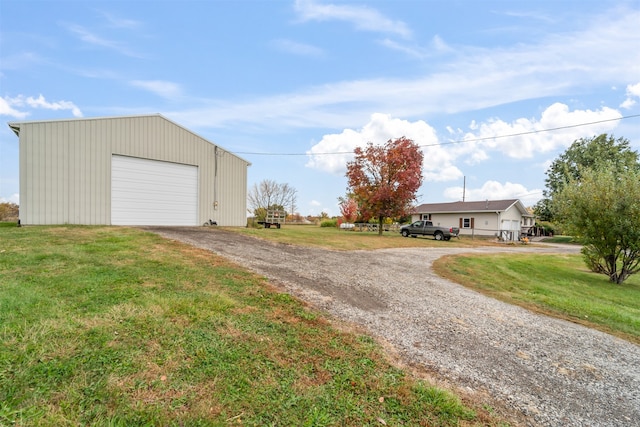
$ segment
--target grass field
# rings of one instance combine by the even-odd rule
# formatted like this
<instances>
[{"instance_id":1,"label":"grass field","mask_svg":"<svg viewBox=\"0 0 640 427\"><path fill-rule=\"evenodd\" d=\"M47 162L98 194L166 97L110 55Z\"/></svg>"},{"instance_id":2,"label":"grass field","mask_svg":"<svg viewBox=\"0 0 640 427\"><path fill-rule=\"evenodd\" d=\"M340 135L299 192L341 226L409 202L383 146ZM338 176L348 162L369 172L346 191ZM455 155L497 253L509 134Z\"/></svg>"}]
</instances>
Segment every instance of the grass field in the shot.
<instances>
[{"instance_id":1,"label":"grass field","mask_svg":"<svg viewBox=\"0 0 640 427\"><path fill-rule=\"evenodd\" d=\"M434 264L434 268L440 275L491 296L509 303L519 305L534 311L565 319L610 333L640 344L640 275L633 275L621 285L610 283L606 275L592 273L586 268L581 255L497 254L478 256L450 256L439 259Z\"/></svg>"},{"instance_id":2,"label":"grass field","mask_svg":"<svg viewBox=\"0 0 640 427\"><path fill-rule=\"evenodd\" d=\"M0 226L0 425L41 426L101 425L116 426L147 425L223 426L228 425L330 426L428 425L433 426L502 425L501 421L471 402L463 404L457 396L415 379L389 362L380 347L369 337L337 328L319 314L288 295L275 291L268 283L213 254L134 229L72 226L18 228L14 226ZM395 241L417 241L398 237Z\"/></svg>"},{"instance_id":3,"label":"grass field","mask_svg":"<svg viewBox=\"0 0 640 427\"><path fill-rule=\"evenodd\" d=\"M397 232L384 232L381 237L375 232L363 232L347 230L341 230L335 227L321 227L313 225L286 225L279 229L273 228L266 229L258 228L230 228L230 230L255 237L283 243L312 246L335 250L368 250L403 247L470 247L492 245L496 244L493 238L487 238L463 236L447 241L437 241L430 237L404 238Z\"/></svg>"}]
</instances>

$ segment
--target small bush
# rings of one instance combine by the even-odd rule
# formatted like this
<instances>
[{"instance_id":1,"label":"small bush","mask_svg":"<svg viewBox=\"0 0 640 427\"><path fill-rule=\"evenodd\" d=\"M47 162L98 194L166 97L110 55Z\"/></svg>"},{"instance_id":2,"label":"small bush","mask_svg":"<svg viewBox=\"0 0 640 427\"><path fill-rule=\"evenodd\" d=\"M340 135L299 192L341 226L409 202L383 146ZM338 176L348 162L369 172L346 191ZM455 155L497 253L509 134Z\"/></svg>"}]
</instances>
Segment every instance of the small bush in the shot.
<instances>
[{"instance_id":1,"label":"small bush","mask_svg":"<svg viewBox=\"0 0 640 427\"><path fill-rule=\"evenodd\" d=\"M559 228L557 224L549 222L544 221L540 221L535 224L539 227L542 227L544 231L544 235L547 236L552 236L557 234L561 234L561 230Z\"/></svg>"},{"instance_id":2,"label":"small bush","mask_svg":"<svg viewBox=\"0 0 640 427\"><path fill-rule=\"evenodd\" d=\"M323 220L320 225L322 227L337 227L337 219L326 219L328 220Z\"/></svg>"},{"instance_id":3,"label":"small bush","mask_svg":"<svg viewBox=\"0 0 640 427\"><path fill-rule=\"evenodd\" d=\"M19 214L19 207L17 204L9 202L0 203L0 221L17 221Z\"/></svg>"}]
</instances>

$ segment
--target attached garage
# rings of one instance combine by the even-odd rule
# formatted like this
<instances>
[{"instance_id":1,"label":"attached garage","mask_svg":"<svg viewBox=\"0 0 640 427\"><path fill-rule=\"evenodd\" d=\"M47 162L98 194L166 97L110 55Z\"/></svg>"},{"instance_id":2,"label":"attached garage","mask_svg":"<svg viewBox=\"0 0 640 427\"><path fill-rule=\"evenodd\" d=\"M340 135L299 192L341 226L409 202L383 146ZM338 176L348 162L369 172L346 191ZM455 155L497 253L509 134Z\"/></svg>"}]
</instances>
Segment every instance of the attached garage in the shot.
<instances>
[{"instance_id":1,"label":"attached garage","mask_svg":"<svg viewBox=\"0 0 640 427\"><path fill-rule=\"evenodd\" d=\"M219 225L234 226L246 226L247 169L250 163L164 117L157 115L22 122L9 123L10 128L18 135L20 144L20 219L22 224L184 225L192 227L214 219Z\"/></svg>"}]
</instances>

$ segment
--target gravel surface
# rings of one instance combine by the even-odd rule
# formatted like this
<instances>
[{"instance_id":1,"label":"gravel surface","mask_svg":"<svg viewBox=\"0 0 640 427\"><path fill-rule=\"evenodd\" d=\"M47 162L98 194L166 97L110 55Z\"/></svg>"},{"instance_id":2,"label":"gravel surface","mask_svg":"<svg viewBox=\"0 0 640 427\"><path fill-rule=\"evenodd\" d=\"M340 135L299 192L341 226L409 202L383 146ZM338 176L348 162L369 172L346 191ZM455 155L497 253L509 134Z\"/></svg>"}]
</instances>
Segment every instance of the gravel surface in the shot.
<instances>
[{"instance_id":1,"label":"gravel surface","mask_svg":"<svg viewBox=\"0 0 640 427\"><path fill-rule=\"evenodd\" d=\"M343 252L273 243L214 228L144 227L165 237L210 250L267 277L301 299L341 319L363 326L369 333L391 344L404 363L431 373L436 379L466 392L471 396L485 396L500 407L507 408L516 424L535 426L640 426L640 347L616 337L572 323L540 315L487 297L437 276L430 268L433 261L444 255L462 253L485 253L502 251L551 253L578 252L575 247L559 245L533 245L522 247L453 248L449 242L442 242L442 248L410 248Z\"/></svg>"}]
</instances>

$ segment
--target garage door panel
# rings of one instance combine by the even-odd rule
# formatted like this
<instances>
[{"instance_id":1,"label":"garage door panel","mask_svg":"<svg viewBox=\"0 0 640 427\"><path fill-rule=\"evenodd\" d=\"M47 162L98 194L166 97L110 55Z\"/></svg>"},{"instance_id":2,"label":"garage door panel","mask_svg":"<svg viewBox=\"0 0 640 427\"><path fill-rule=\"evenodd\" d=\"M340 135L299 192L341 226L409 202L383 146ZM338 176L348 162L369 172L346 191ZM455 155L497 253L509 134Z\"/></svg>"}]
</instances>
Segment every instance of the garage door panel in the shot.
<instances>
[{"instance_id":1,"label":"garage door panel","mask_svg":"<svg viewBox=\"0 0 640 427\"><path fill-rule=\"evenodd\" d=\"M198 195L198 168L194 166L154 160L112 155L111 223L115 225L197 225Z\"/></svg>"}]
</instances>

